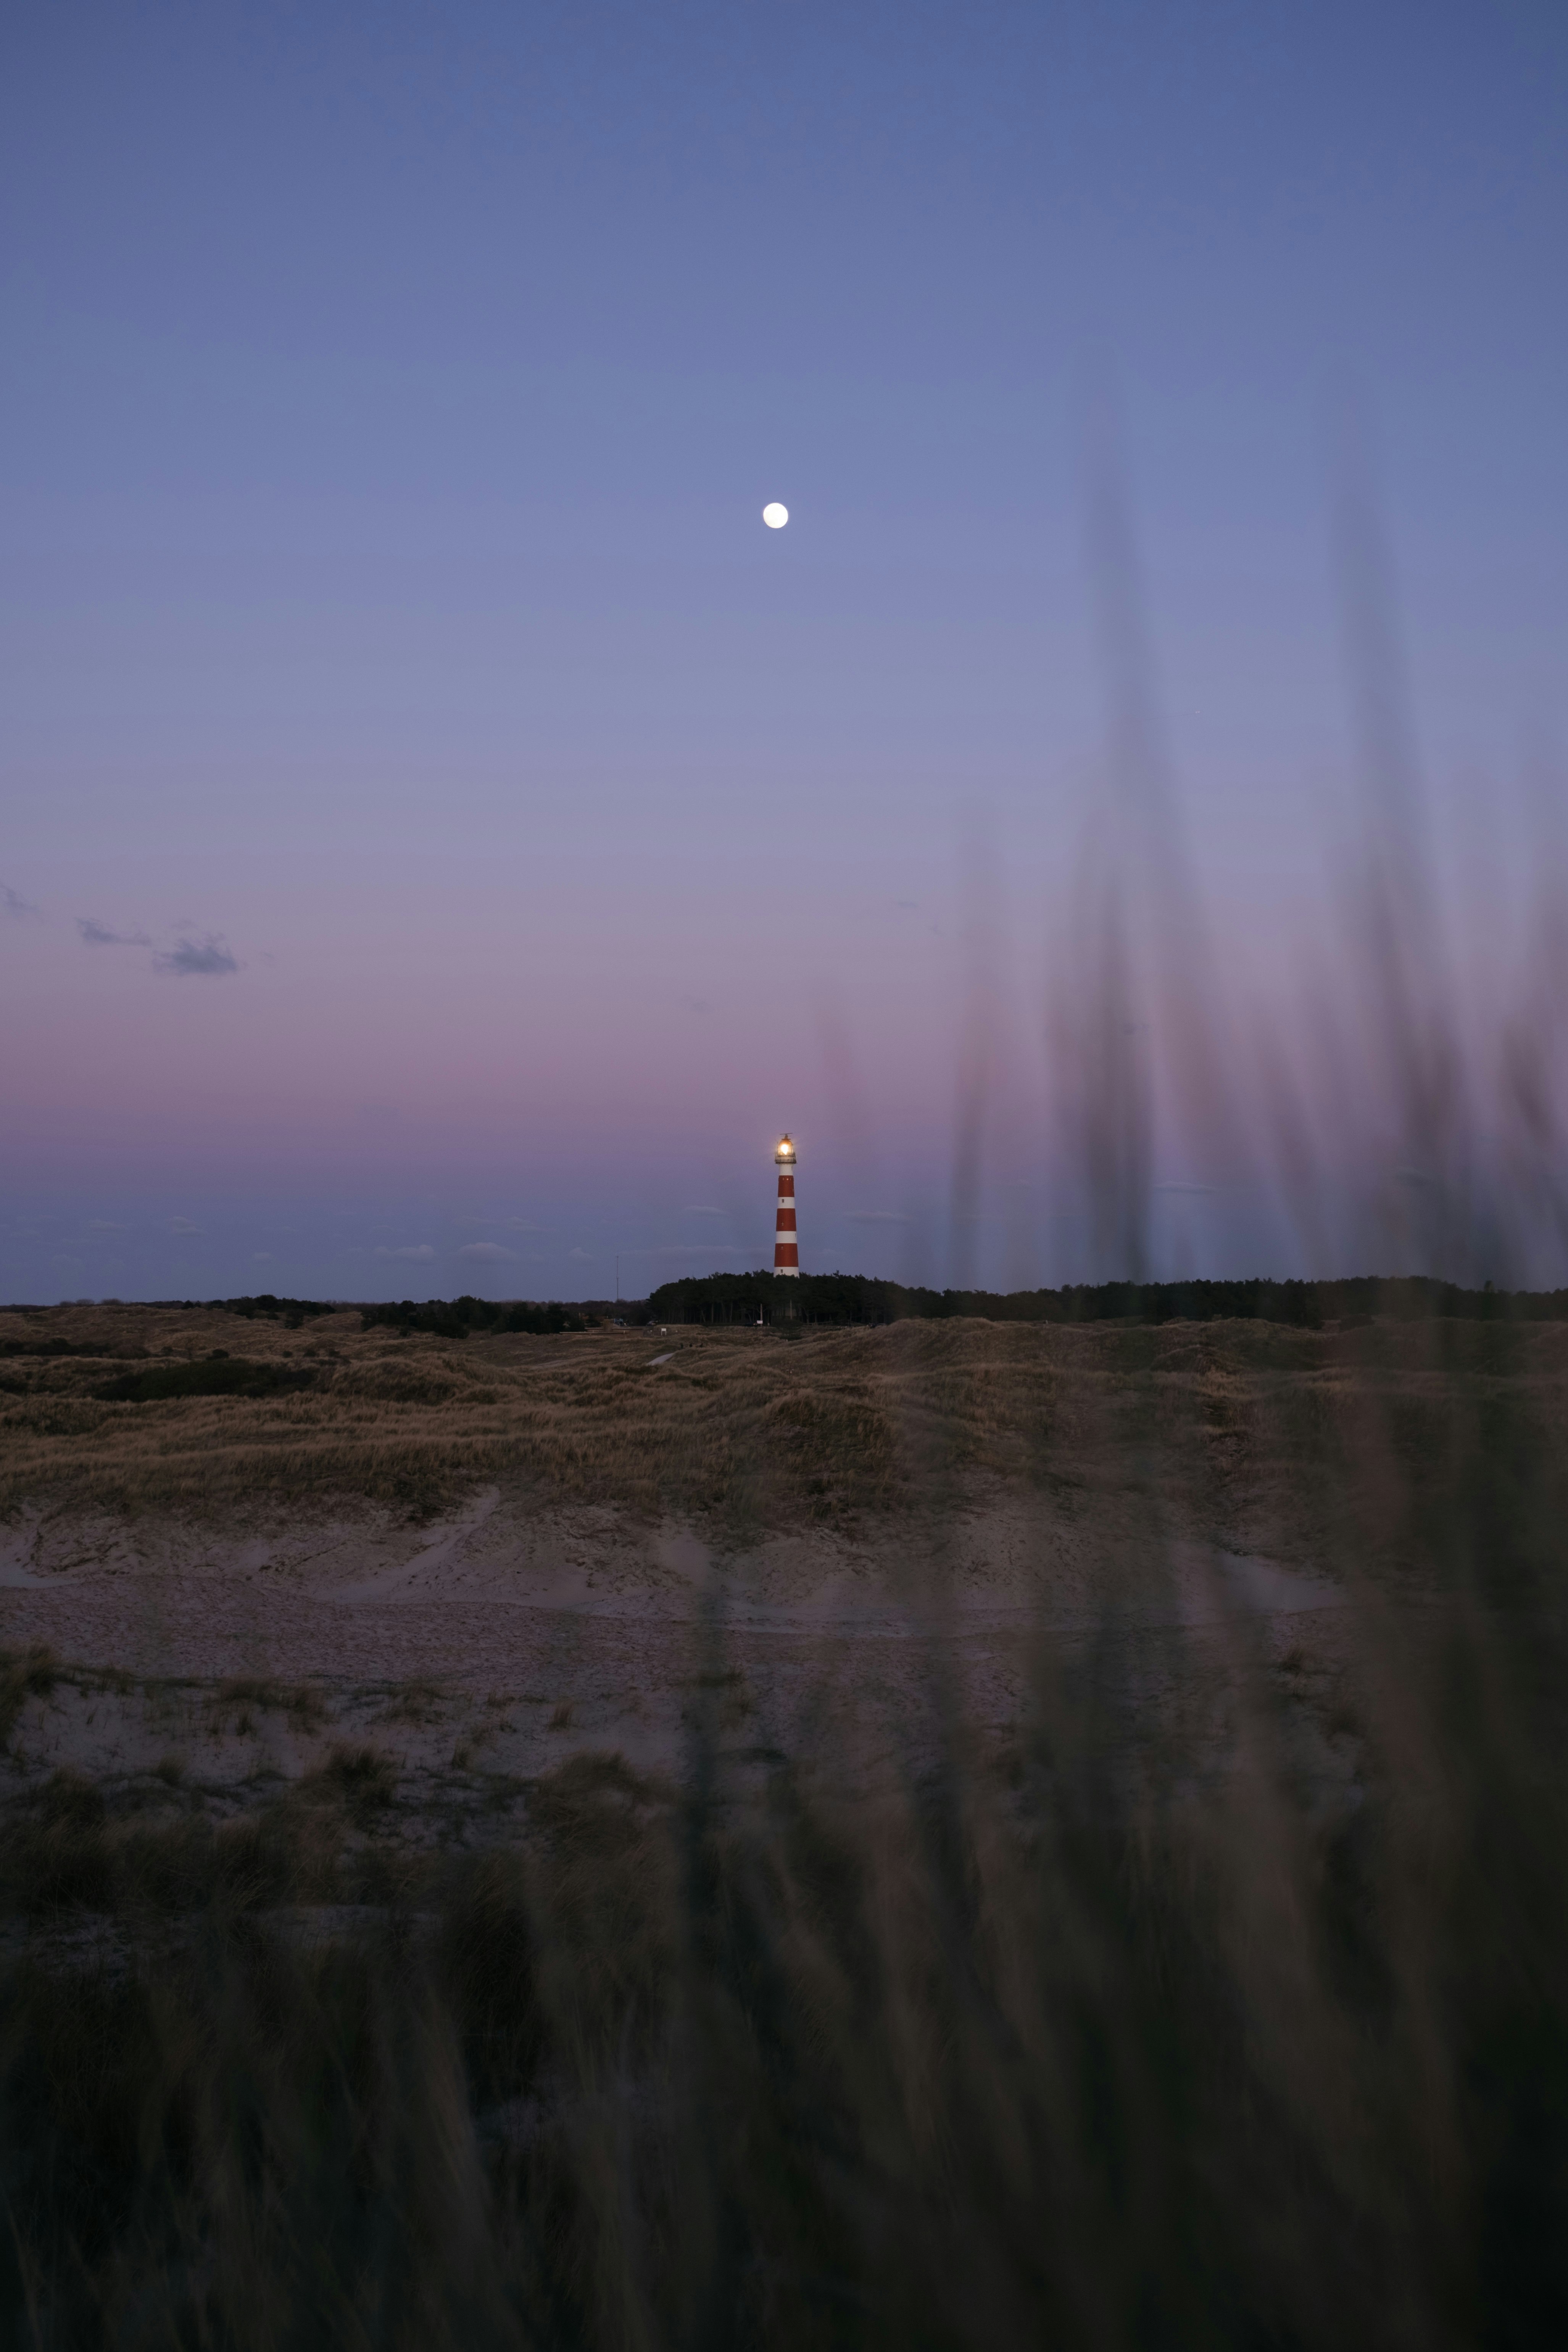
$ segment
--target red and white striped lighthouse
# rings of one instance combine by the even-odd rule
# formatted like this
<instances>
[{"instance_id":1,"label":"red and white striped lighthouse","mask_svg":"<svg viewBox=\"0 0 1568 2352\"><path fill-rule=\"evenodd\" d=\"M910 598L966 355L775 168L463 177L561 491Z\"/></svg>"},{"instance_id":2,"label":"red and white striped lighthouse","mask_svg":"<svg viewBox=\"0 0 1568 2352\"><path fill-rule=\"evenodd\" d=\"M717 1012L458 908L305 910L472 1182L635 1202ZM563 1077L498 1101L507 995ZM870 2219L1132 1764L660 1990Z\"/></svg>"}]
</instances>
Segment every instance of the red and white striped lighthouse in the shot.
<instances>
[{"instance_id":1,"label":"red and white striped lighthouse","mask_svg":"<svg viewBox=\"0 0 1568 2352\"><path fill-rule=\"evenodd\" d=\"M774 1157L777 1172L777 1199L773 1270L775 1276L800 1276L795 1192L795 1147L786 1132L776 1146Z\"/></svg>"}]
</instances>

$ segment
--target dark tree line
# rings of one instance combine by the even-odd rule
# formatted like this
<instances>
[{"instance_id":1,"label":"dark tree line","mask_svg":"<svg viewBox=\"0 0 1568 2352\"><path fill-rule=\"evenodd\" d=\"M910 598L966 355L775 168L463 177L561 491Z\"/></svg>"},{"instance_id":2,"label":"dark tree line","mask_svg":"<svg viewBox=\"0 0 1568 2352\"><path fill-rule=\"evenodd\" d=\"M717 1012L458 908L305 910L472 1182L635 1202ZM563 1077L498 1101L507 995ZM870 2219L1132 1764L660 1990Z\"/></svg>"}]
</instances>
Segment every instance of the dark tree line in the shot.
<instances>
[{"instance_id":1,"label":"dark tree line","mask_svg":"<svg viewBox=\"0 0 1568 2352\"><path fill-rule=\"evenodd\" d=\"M1425 1277L1365 1277L1318 1283L1264 1279L1145 1284L1113 1283L1011 1293L923 1288L838 1273L784 1278L761 1271L676 1279L653 1291L645 1309L653 1321L721 1324L751 1321L858 1324L970 1317L999 1321L1069 1323L1132 1320L1154 1324L1176 1320L1253 1319L1307 1328L1376 1317L1415 1320L1437 1316L1477 1319L1568 1319L1568 1291L1518 1293L1468 1290Z\"/></svg>"},{"instance_id":2,"label":"dark tree line","mask_svg":"<svg viewBox=\"0 0 1568 2352\"><path fill-rule=\"evenodd\" d=\"M677 1278L656 1288L646 1301L498 1302L475 1297L358 1304L363 1325L460 1339L471 1332L579 1333L611 1318L637 1327L650 1323L862 1325L964 1317L997 1321L1067 1323L1247 1319L1305 1328L1378 1318L1535 1321L1568 1320L1568 1290L1535 1292L1467 1289L1429 1277L1361 1277L1319 1282L1267 1279L1079 1286L1006 1293L925 1287L838 1273L784 1277L763 1270ZM279 1320L289 1328L342 1310L344 1304L263 1295L205 1302L248 1320ZM0 1355L100 1354L97 1344L51 1338L0 1342ZM151 1303L193 1307L195 1301Z\"/></svg>"},{"instance_id":3,"label":"dark tree line","mask_svg":"<svg viewBox=\"0 0 1568 2352\"><path fill-rule=\"evenodd\" d=\"M424 1331L452 1338L467 1337L470 1331L550 1334L586 1329L589 1319L583 1312L559 1303L489 1302L467 1294L450 1302L433 1300L418 1305L411 1301L362 1307L362 1328L385 1325L401 1332Z\"/></svg>"}]
</instances>

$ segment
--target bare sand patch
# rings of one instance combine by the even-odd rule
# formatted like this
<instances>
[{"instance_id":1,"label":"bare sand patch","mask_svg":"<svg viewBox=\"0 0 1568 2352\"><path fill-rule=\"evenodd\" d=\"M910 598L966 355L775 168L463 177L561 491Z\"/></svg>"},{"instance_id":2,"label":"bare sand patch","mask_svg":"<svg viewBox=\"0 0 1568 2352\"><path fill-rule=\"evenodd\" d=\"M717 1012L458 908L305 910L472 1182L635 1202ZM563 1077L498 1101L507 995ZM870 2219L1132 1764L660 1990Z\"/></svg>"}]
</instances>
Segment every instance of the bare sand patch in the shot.
<instances>
[{"instance_id":1,"label":"bare sand patch","mask_svg":"<svg viewBox=\"0 0 1568 2352\"><path fill-rule=\"evenodd\" d=\"M695 1706L721 1708L731 1748L763 1759L823 1750L862 1774L918 1751L939 1684L988 1737L1016 1731L1043 1643L1067 1656L1104 1640L1108 1630L1148 1648L1151 1705L1173 1701L1162 1639L1181 1633L1184 1687L1220 1676L1238 1628L1278 1653L1293 1642L1331 1669L1342 1593L1330 1579L1178 1539L1154 1569L1120 1563L1045 1499L998 1491L946 1517L842 1530L810 1525L735 1547L673 1519L648 1525L616 1508L531 1502L489 1486L444 1519L416 1528L374 1507L318 1524L277 1516L258 1532L153 1514L126 1524L19 1521L9 1535L0 1630L16 1654L31 1646L73 1663L49 1688L27 1697L8 1750L14 1787L63 1769L130 1789L164 1771L170 1803L227 1811L310 1775L345 1741L368 1740L395 1764L402 1805L430 1833L449 1834L455 1810L498 1824L523 1784L576 1753L615 1751L640 1772L678 1773Z\"/></svg>"}]
</instances>

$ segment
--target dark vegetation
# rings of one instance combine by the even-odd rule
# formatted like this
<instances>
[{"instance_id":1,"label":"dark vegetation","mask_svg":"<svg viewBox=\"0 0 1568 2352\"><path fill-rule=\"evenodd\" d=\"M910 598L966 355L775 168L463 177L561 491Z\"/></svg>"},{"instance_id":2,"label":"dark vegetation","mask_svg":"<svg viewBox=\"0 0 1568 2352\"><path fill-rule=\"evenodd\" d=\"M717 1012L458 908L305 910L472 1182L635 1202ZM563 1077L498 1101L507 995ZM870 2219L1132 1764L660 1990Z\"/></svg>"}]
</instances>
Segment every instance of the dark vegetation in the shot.
<instances>
[{"instance_id":1,"label":"dark vegetation","mask_svg":"<svg viewBox=\"0 0 1568 2352\"><path fill-rule=\"evenodd\" d=\"M403 1333L421 1331L449 1338L466 1337L471 1332L521 1332L546 1335L588 1328L588 1317L581 1310L556 1303L496 1303L465 1295L450 1302L433 1300L418 1305L409 1300L362 1307L362 1328L385 1326Z\"/></svg>"},{"instance_id":2,"label":"dark vegetation","mask_svg":"<svg viewBox=\"0 0 1568 2352\"><path fill-rule=\"evenodd\" d=\"M763 1271L678 1279L657 1288L637 1317L661 1322L805 1321L833 1324L881 1324L910 1318L975 1318L996 1321L1065 1323L1245 1319L1310 1329L1382 1318L1411 1321L1442 1318L1512 1321L1568 1319L1568 1289L1539 1294L1476 1290L1421 1277L1363 1278L1320 1282L1263 1279L1079 1286L1006 1294L948 1289L942 1292L843 1274L781 1277Z\"/></svg>"},{"instance_id":3,"label":"dark vegetation","mask_svg":"<svg viewBox=\"0 0 1568 2352\"><path fill-rule=\"evenodd\" d=\"M299 1328L307 1321L335 1312L331 1304L316 1301L278 1297L270 1293L210 1303L245 1319L281 1320L289 1328Z\"/></svg>"},{"instance_id":4,"label":"dark vegetation","mask_svg":"<svg viewBox=\"0 0 1568 2352\"><path fill-rule=\"evenodd\" d=\"M153 1365L122 1374L97 1387L93 1392L98 1401L147 1402L195 1396L226 1396L262 1397L309 1387L316 1378L312 1367L255 1361L217 1352L204 1360Z\"/></svg>"},{"instance_id":5,"label":"dark vegetation","mask_svg":"<svg viewBox=\"0 0 1568 2352\"><path fill-rule=\"evenodd\" d=\"M101 1358L106 1350L98 1341L74 1340L58 1334L51 1333L35 1339L20 1339L14 1338L0 1339L0 1359L11 1360L57 1360L76 1357ZM9 1310L17 1313L33 1313L42 1318L50 1316L51 1310L44 1308Z\"/></svg>"},{"instance_id":6,"label":"dark vegetation","mask_svg":"<svg viewBox=\"0 0 1568 2352\"><path fill-rule=\"evenodd\" d=\"M189 1300L165 1300L147 1303L190 1311L204 1304L248 1321L281 1322L288 1328L298 1329L310 1320L332 1315L339 1310L331 1303L261 1294L203 1302ZM48 1312L45 1309L19 1307L12 1311L37 1313ZM104 1303L118 1305L118 1300Z\"/></svg>"}]
</instances>

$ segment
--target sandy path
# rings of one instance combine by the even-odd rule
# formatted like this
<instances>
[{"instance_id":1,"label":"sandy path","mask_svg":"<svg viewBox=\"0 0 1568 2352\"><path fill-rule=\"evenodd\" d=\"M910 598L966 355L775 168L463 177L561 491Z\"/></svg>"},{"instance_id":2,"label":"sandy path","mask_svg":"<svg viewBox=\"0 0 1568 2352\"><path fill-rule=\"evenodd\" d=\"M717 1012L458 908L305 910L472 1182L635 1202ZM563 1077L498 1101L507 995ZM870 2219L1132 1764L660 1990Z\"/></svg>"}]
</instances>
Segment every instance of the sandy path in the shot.
<instances>
[{"instance_id":1,"label":"sandy path","mask_svg":"<svg viewBox=\"0 0 1568 2352\"><path fill-rule=\"evenodd\" d=\"M0 1545L0 1643L46 1643L66 1660L167 1685L181 1678L211 1690L229 1677L317 1685L334 1694L334 1725L372 1719L395 1685L437 1684L447 1695L429 1734L392 1736L434 1770L463 1738L483 1738L487 1769L530 1775L581 1748L616 1748L642 1768L676 1766L696 1706L719 1705L731 1742L758 1754L810 1752L830 1719L863 1767L921 1739L944 1685L974 1724L1006 1732L1025 1717L1041 1643L1068 1657L1105 1631L1110 1565L1080 1535L1004 1497L935 1529L889 1524L858 1539L810 1528L722 1555L689 1528L630 1526L607 1510L526 1510L489 1488L446 1523L418 1530L374 1520L216 1532L181 1524L19 1526ZM1238 1637L1249 1650L1333 1644L1343 1597L1331 1582L1187 1544L1175 1546L1158 1585L1119 1589L1113 1616L1156 1704L1170 1699L1170 1627L1181 1627L1186 1674L1222 1682ZM29 1778L53 1759L94 1770L151 1769L178 1727L165 1703L99 1694L90 1706L58 1699L40 1710L27 1742ZM228 1752L224 1772L307 1769L317 1747L272 1724Z\"/></svg>"},{"instance_id":2,"label":"sandy path","mask_svg":"<svg viewBox=\"0 0 1568 2352\"><path fill-rule=\"evenodd\" d=\"M1037 1631L1068 1637L1100 1630L1110 1610L1121 1624L1204 1626L1239 1615L1304 1616L1338 1609L1343 1597L1331 1580L1184 1541L1169 1545L1159 1578L1134 1583L1079 1532L1004 1500L936 1528L890 1523L858 1538L818 1529L773 1535L751 1549L723 1552L688 1528L641 1528L607 1510L520 1510L489 1487L447 1521L417 1530L374 1520L217 1531L179 1523L18 1525L0 1539L0 1642L47 1642L64 1654L145 1675L268 1674L286 1680L442 1677L474 1685L515 1682L569 1654L613 1662L637 1681L702 1653L718 1623L731 1641L761 1656L935 1638L981 1647Z\"/></svg>"}]
</instances>

